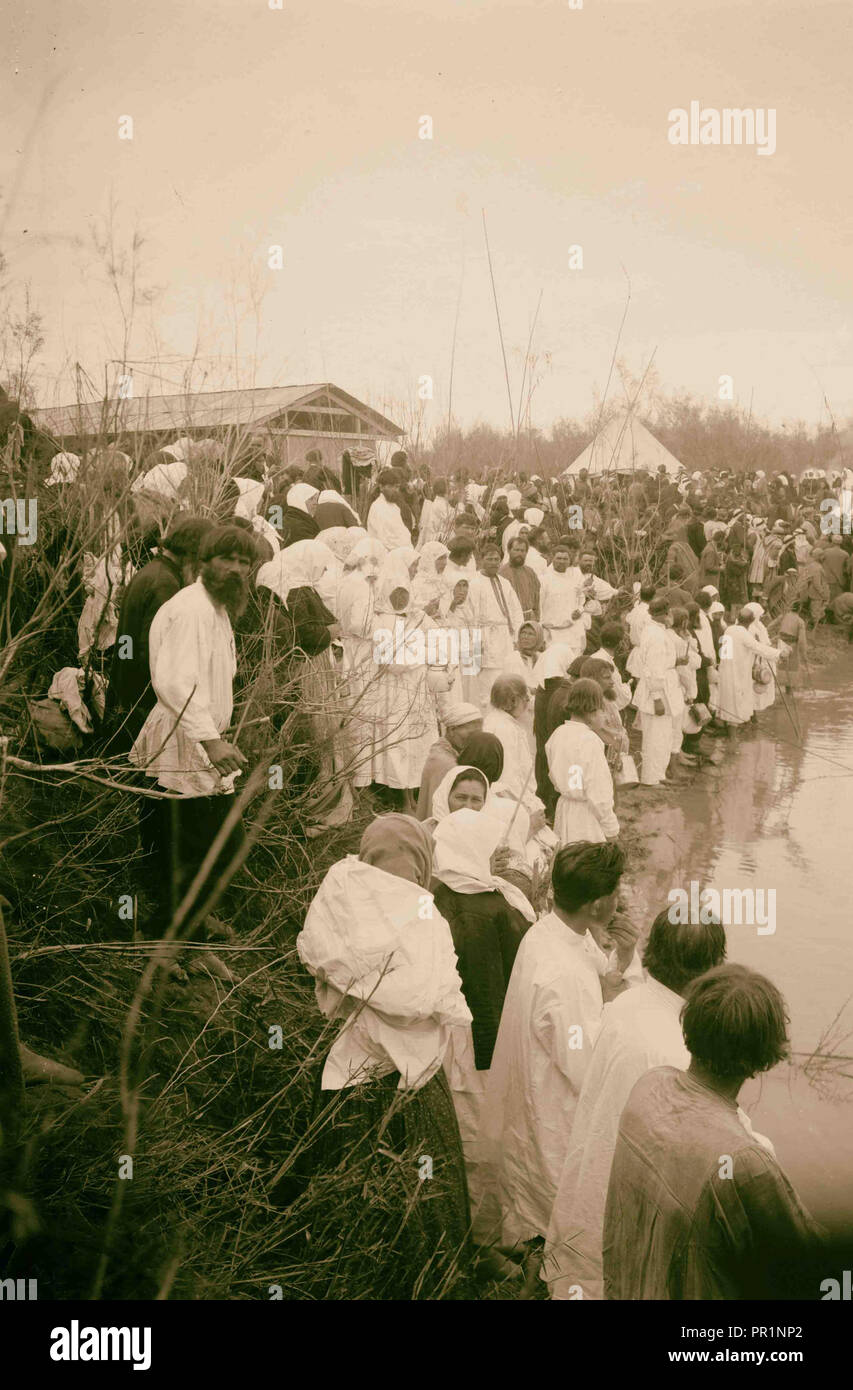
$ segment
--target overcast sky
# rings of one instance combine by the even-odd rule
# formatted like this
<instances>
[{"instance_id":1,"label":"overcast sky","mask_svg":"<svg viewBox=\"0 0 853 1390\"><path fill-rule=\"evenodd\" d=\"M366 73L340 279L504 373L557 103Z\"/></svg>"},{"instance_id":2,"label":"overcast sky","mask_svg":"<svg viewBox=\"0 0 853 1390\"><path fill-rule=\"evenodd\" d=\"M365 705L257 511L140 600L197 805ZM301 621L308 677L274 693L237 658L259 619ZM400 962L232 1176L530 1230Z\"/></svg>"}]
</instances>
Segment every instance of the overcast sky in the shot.
<instances>
[{"instance_id":1,"label":"overcast sky","mask_svg":"<svg viewBox=\"0 0 853 1390\"><path fill-rule=\"evenodd\" d=\"M532 420L546 431L559 415L585 416L607 375L630 278L633 293L620 351L638 375L653 351L662 384L715 400L721 374L733 376L736 399L762 419L825 421L824 391L837 418L853 414L853 315L850 75L853 5L775 0L586 0L578 11L562 0L284 0L280 11L264 0L78 0L5 1L4 85L0 99L2 242L13 284L29 280L47 335L37 383L41 405L74 399L76 359L102 388L105 360L121 352L121 321L90 241L114 206L117 244L125 247L135 227L144 238L139 281L159 291L152 308L138 311L130 356L162 359L135 370L135 394L181 386L186 363L197 352L196 387L332 381L408 423L422 375L435 382L427 427L447 414L451 351L458 308L452 407L457 421L505 424L509 414L480 213L485 208L516 408L528 338L540 292ZM670 145L668 112L693 100L709 107L776 108L777 150ZM251 307L252 287L262 298L257 346ZM268 269L269 246L283 247L283 269ZM133 140L119 140L119 117L133 117ZM570 246L583 246L583 270L569 269ZM423 115L432 118L434 139L418 138ZM234 305L241 317L235 370Z\"/></svg>"}]
</instances>

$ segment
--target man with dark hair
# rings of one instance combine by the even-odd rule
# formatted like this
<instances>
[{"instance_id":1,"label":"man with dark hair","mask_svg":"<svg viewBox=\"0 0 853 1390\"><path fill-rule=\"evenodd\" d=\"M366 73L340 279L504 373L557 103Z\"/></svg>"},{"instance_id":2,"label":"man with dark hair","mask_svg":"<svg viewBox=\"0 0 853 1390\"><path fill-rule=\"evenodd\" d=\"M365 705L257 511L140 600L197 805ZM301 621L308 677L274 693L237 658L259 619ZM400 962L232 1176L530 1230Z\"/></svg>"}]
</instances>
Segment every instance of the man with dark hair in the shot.
<instances>
[{"instance_id":1,"label":"man with dark hair","mask_svg":"<svg viewBox=\"0 0 853 1390\"><path fill-rule=\"evenodd\" d=\"M411 513L408 526L403 514L402 481L401 475L394 469L384 469L378 478L379 494L369 507L366 524L366 528L370 537L378 540L390 551L397 548L411 546Z\"/></svg>"},{"instance_id":2,"label":"man with dark hair","mask_svg":"<svg viewBox=\"0 0 853 1390\"><path fill-rule=\"evenodd\" d=\"M508 986L488 1084L484 1135L498 1170L504 1243L514 1244L545 1236L565 1157L575 1108L602 1019L603 1004L626 988L625 971L631 970L630 980L642 978L634 957L637 931L617 910L617 892L625 860L619 844L578 842L558 850L552 865L553 908L529 928L519 949Z\"/></svg>"},{"instance_id":3,"label":"man with dark hair","mask_svg":"<svg viewBox=\"0 0 853 1390\"><path fill-rule=\"evenodd\" d=\"M149 632L157 611L183 587L195 580L200 545L213 527L213 522L204 517L180 516L149 562L135 574L125 590L120 609L104 716L104 728L109 740L107 755L129 752L156 700L150 679L149 654Z\"/></svg>"},{"instance_id":4,"label":"man with dark hair","mask_svg":"<svg viewBox=\"0 0 853 1390\"><path fill-rule=\"evenodd\" d=\"M488 707L493 682L501 672L511 665L519 630L524 620L521 606L515 591L506 578L500 576L501 549L496 542L487 540L481 546L479 557L479 572L470 583L469 602L473 617L472 632L479 632L480 650L480 671L476 678L477 701L485 711Z\"/></svg>"},{"instance_id":5,"label":"man with dark hair","mask_svg":"<svg viewBox=\"0 0 853 1390\"><path fill-rule=\"evenodd\" d=\"M683 997L692 981L724 961L726 952L725 930L717 919L704 923L671 923L669 907L655 917L643 955L644 981L623 993L604 1009L604 1020L580 1094L567 1155L553 1209L542 1269L553 1299L570 1299L581 1289L584 1300L603 1298L601 1244L608 1183L621 1113L636 1081L651 1068L668 1065L686 1070L691 1060L683 1041L680 1020Z\"/></svg>"},{"instance_id":6,"label":"man with dark hair","mask_svg":"<svg viewBox=\"0 0 853 1390\"><path fill-rule=\"evenodd\" d=\"M525 620L539 620L540 585L535 571L526 564L529 549L528 540L522 536L516 536L511 541L508 548L508 562L500 567L499 574L509 582L518 598Z\"/></svg>"},{"instance_id":7,"label":"man with dark hair","mask_svg":"<svg viewBox=\"0 0 853 1390\"><path fill-rule=\"evenodd\" d=\"M252 532L235 525L220 525L209 531L200 548L200 577L168 600L156 613L150 629L150 674L157 699L131 751L131 761L172 797L156 800L157 812L140 832L152 835L146 847L158 859L156 883L160 899L158 921L161 931L168 925L231 809L234 778L247 763L241 751L223 737L231 720L236 662L233 624L247 607L249 578L258 559ZM197 900L201 904L242 841L240 822L230 832Z\"/></svg>"},{"instance_id":8,"label":"man with dark hair","mask_svg":"<svg viewBox=\"0 0 853 1390\"><path fill-rule=\"evenodd\" d=\"M784 999L771 981L741 965L720 965L692 983L681 1015L684 1040L691 1059L687 1072L668 1065L650 1070L635 1083L621 1117L608 1189L603 1238L604 1297L617 1300L765 1299L791 1295L785 1272L806 1266L818 1231L777 1161L769 1140L755 1134L736 1101L745 1080L770 1069L787 1056L787 1013Z\"/></svg>"}]
</instances>

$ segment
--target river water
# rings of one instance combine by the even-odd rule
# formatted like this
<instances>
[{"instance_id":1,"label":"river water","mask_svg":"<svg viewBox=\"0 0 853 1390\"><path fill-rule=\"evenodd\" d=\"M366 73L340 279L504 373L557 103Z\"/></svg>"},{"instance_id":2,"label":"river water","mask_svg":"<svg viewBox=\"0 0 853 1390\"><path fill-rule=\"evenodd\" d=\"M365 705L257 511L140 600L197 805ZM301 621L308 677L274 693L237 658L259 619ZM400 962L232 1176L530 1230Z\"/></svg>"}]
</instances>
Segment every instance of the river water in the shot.
<instances>
[{"instance_id":1,"label":"river water","mask_svg":"<svg viewBox=\"0 0 853 1390\"><path fill-rule=\"evenodd\" d=\"M652 797L641 819L641 838L647 855L629 881L629 895L640 922L647 923L670 902L671 889L689 889L690 881L718 890L764 890L765 908L770 890L775 891L775 932L758 933L757 924L727 926L728 957L768 976L781 989L789 1008L792 1061L747 1084L740 1098L755 1127L772 1138L780 1161L812 1213L830 1224L853 1216L853 828L853 651L813 675L814 685L759 716L759 727L738 733L736 746L719 739L726 752L721 766L704 769L666 805ZM809 1060L815 1051L833 1054L831 1060Z\"/></svg>"}]
</instances>

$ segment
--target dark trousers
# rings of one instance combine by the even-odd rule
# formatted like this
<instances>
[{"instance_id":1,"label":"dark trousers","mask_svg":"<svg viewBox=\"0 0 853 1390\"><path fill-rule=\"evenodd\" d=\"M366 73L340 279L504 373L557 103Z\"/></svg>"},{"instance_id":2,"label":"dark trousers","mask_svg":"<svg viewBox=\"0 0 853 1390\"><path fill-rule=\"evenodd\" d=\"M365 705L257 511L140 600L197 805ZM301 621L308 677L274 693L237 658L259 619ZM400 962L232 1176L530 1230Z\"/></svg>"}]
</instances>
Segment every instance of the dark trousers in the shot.
<instances>
[{"instance_id":1,"label":"dark trousers","mask_svg":"<svg viewBox=\"0 0 853 1390\"><path fill-rule=\"evenodd\" d=\"M150 868L158 904L154 920L149 926L156 934L165 932L234 804L234 797L230 795L163 799L141 798L138 821L140 840ZM219 878L244 841L242 822L238 819L221 848L196 898L192 911L201 906L216 888Z\"/></svg>"}]
</instances>

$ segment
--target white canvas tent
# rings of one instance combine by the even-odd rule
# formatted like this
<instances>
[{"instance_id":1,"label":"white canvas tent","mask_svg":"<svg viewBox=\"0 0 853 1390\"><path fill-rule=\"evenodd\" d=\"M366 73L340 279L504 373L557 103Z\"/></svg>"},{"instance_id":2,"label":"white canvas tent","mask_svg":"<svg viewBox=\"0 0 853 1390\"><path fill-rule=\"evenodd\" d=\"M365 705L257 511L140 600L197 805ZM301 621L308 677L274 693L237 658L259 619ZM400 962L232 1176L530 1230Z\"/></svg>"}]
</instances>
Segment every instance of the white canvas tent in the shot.
<instances>
[{"instance_id":1,"label":"white canvas tent","mask_svg":"<svg viewBox=\"0 0 853 1390\"><path fill-rule=\"evenodd\" d=\"M683 466L649 431L639 420L626 411L609 422L565 471L563 476L576 476L585 468L591 476L609 472L628 473L640 470L656 475L661 465L665 466L668 477L677 477L683 470Z\"/></svg>"}]
</instances>

